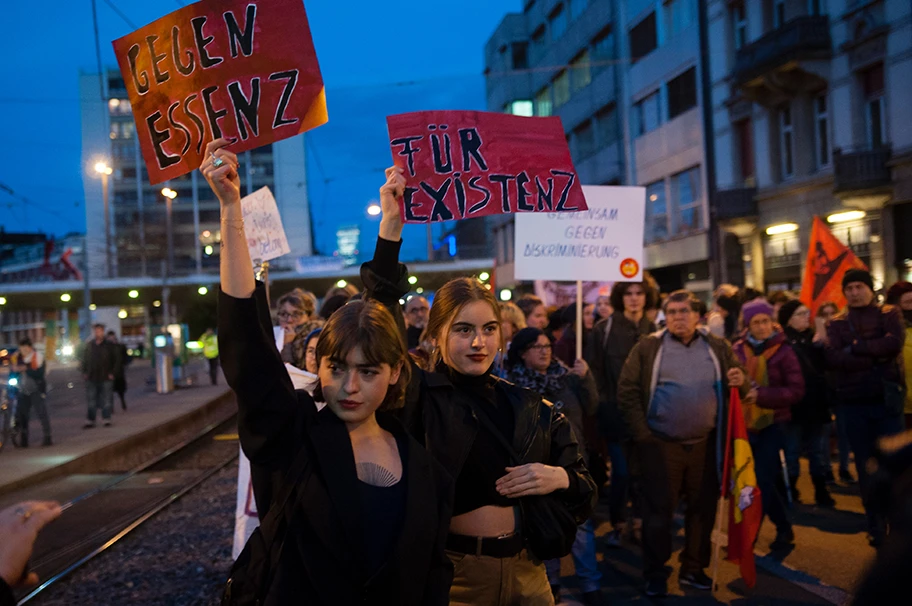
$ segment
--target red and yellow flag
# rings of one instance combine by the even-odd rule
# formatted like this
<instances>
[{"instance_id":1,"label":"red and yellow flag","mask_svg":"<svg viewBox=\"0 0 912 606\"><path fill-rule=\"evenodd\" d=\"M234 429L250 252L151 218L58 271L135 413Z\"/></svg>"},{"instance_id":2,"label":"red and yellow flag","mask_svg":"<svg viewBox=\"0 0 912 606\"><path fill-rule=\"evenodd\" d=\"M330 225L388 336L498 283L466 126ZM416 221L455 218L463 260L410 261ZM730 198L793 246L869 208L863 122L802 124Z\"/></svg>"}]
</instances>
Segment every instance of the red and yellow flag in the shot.
<instances>
[{"instance_id":1,"label":"red and yellow flag","mask_svg":"<svg viewBox=\"0 0 912 606\"><path fill-rule=\"evenodd\" d=\"M815 314L818 307L824 302L832 301L841 309L846 303L841 284L842 279L847 270L854 268L867 270L867 266L845 245L835 237L819 217L815 217L812 229L800 299Z\"/></svg>"},{"instance_id":2,"label":"red and yellow flag","mask_svg":"<svg viewBox=\"0 0 912 606\"><path fill-rule=\"evenodd\" d=\"M728 537L728 560L739 564L741 575L748 587L753 587L756 582L756 572L753 549L762 521L763 515L760 491L757 484L753 455L748 439L740 396L737 389L733 387L731 394L725 457L723 472L723 492L727 491L729 504Z\"/></svg>"}]
</instances>

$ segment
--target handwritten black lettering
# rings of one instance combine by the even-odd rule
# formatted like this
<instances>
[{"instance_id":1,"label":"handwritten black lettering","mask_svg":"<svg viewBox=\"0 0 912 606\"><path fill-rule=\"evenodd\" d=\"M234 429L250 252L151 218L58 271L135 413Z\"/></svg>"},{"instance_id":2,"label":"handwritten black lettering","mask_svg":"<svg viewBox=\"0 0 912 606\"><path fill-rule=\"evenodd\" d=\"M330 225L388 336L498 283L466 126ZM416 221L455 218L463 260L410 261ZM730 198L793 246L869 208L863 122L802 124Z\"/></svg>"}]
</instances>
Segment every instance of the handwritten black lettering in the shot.
<instances>
[{"instance_id":1,"label":"handwritten black lettering","mask_svg":"<svg viewBox=\"0 0 912 606\"><path fill-rule=\"evenodd\" d=\"M553 199L554 179L550 177L546 179L549 188L546 193L538 175L536 176L535 181L538 193L537 208L539 212L543 211L546 207L548 211L553 211Z\"/></svg>"},{"instance_id":2,"label":"handwritten black lettering","mask_svg":"<svg viewBox=\"0 0 912 606\"><path fill-rule=\"evenodd\" d=\"M452 213L445 204L444 200L452 182L452 178L447 178L438 190L425 182L421 182L420 187L434 200L430 220L432 221L441 220L446 221L454 218Z\"/></svg>"},{"instance_id":3,"label":"handwritten black lettering","mask_svg":"<svg viewBox=\"0 0 912 606\"><path fill-rule=\"evenodd\" d=\"M517 211L534 211L535 207L531 204L527 204L526 200L531 196L525 188L525 184L530 182L530 178L525 170L516 177L518 199L517 197Z\"/></svg>"},{"instance_id":4,"label":"handwritten black lettering","mask_svg":"<svg viewBox=\"0 0 912 606\"><path fill-rule=\"evenodd\" d=\"M441 156L441 135L437 134L431 134L430 137L432 145L432 153L435 170L438 174L446 174L452 172L453 168L451 149L451 142L449 134L442 134L444 149L444 157ZM440 127L445 129L445 124Z\"/></svg>"},{"instance_id":5,"label":"handwritten black lettering","mask_svg":"<svg viewBox=\"0 0 912 606\"><path fill-rule=\"evenodd\" d=\"M197 128L199 133L196 152L197 154L201 153L202 146L205 133L205 127L200 117L189 108L189 104L199 96L194 93L189 96L184 100L182 108L184 112L193 122Z\"/></svg>"},{"instance_id":6,"label":"handwritten black lettering","mask_svg":"<svg viewBox=\"0 0 912 606\"><path fill-rule=\"evenodd\" d=\"M517 179L512 175L495 174L489 176L489 181L496 183L500 183L501 187L502 201L502 211L505 213L511 213L511 208L509 194L509 181Z\"/></svg>"},{"instance_id":7,"label":"handwritten black lettering","mask_svg":"<svg viewBox=\"0 0 912 606\"><path fill-rule=\"evenodd\" d=\"M181 63L180 55L181 55L179 43L179 28L175 25L172 29L171 42L173 63L180 74L187 76L193 72L195 65L195 57L191 50L186 50L186 53L189 58L189 62L186 66Z\"/></svg>"},{"instance_id":8,"label":"handwritten black lettering","mask_svg":"<svg viewBox=\"0 0 912 606\"><path fill-rule=\"evenodd\" d=\"M471 159L473 157L481 170L488 170L488 166L480 152L482 142L476 127L460 129L458 130L463 161L463 171L467 172L471 170Z\"/></svg>"},{"instance_id":9,"label":"handwritten black lettering","mask_svg":"<svg viewBox=\"0 0 912 606\"><path fill-rule=\"evenodd\" d=\"M468 212L469 215L479 212L486 207L491 198L491 191L485 187L477 184L481 180L481 176L475 176L469 179L468 186L471 190L482 192L484 195L484 199L471 207Z\"/></svg>"},{"instance_id":10,"label":"handwritten black lettering","mask_svg":"<svg viewBox=\"0 0 912 606\"><path fill-rule=\"evenodd\" d=\"M149 81L147 73L144 70L138 73L137 70L136 60L140 52L140 48L138 44L133 44L128 51L128 60L134 85L137 91L141 95L146 94L149 90Z\"/></svg>"},{"instance_id":11,"label":"handwritten black lettering","mask_svg":"<svg viewBox=\"0 0 912 606\"><path fill-rule=\"evenodd\" d=\"M162 116L161 112L157 111L147 117L146 122L149 130L157 160L160 170L180 162L180 157L166 154L163 148L163 144L170 139L170 129L162 131L157 130L155 124Z\"/></svg>"},{"instance_id":12,"label":"handwritten black lettering","mask_svg":"<svg viewBox=\"0 0 912 606\"><path fill-rule=\"evenodd\" d=\"M246 11L246 20L244 32L241 33L240 28L235 16L232 11L227 11L223 15L229 35L230 51L232 58L238 58L238 44L240 44L240 51L246 57L252 56L253 50L253 39L255 28L256 4L248 4Z\"/></svg>"},{"instance_id":13,"label":"handwritten black lettering","mask_svg":"<svg viewBox=\"0 0 912 606\"><path fill-rule=\"evenodd\" d=\"M285 125L297 123L300 118L289 119L285 118L284 114L292 93L298 80L299 70L295 69L282 72L277 72L272 74L267 78L271 81L280 80L287 80L286 84L276 111L272 127L274 129Z\"/></svg>"},{"instance_id":14,"label":"handwritten black lettering","mask_svg":"<svg viewBox=\"0 0 912 606\"><path fill-rule=\"evenodd\" d=\"M251 94L249 99L244 95L239 82L233 82L228 85L227 89L234 109L241 140L247 140L249 137L247 126L249 125L251 131L254 137L259 136L258 123L258 114L260 95L260 79L256 77L251 79Z\"/></svg>"},{"instance_id":15,"label":"handwritten black lettering","mask_svg":"<svg viewBox=\"0 0 912 606\"><path fill-rule=\"evenodd\" d=\"M185 143L180 153L181 157L185 154L189 148L191 143L191 136L189 130L181 123L176 120L173 115L176 108L180 106L180 101L176 101L169 107L168 114L168 119L171 125L182 132L186 139Z\"/></svg>"},{"instance_id":16,"label":"handwritten black lettering","mask_svg":"<svg viewBox=\"0 0 912 606\"><path fill-rule=\"evenodd\" d=\"M156 54L154 44L159 37L155 35L149 35L145 37L150 55L155 79L158 84L161 84L167 81L170 77L169 72L165 71L164 72L160 71L158 64L167 57L167 53L160 54Z\"/></svg>"},{"instance_id":17,"label":"handwritten black lettering","mask_svg":"<svg viewBox=\"0 0 912 606\"><path fill-rule=\"evenodd\" d=\"M191 19L191 23L194 30L196 44L200 60L200 64L202 68L207 69L223 62L223 58L215 56L210 56L206 48L215 38L212 36L206 37L202 31L208 17L202 16Z\"/></svg>"},{"instance_id":18,"label":"handwritten black lettering","mask_svg":"<svg viewBox=\"0 0 912 606\"><path fill-rule=\"evenodd\" d=\"M428 222L428 216L418 215L414 214L414 194L418 192L419 188L410 187L406 187L404 191L403 198L406 220L412 222Z\"/></svg>"},{"instance_id":19,"label":"handwritten black lettering","mask_svg":"<svg viewBox=\"0 0 912 606\"><path fill-rule=\"evenodd\" d=\"M566 211L579 210L577 207L567 208L565 206L572 186L575 181L576 177L575 173L553 169L552 169L550 174L557 176L564 176L568 177L568 181L563 189L559 200L555 209L556 212Z\"/></svg>"},{"instance_id":20,"label":"handwritten black lettering","mask_svg":"<svg viewBox=\"0 0 912 606\"><path fill-rule=\"evenodd\" d=\"M202 91L202 97L209 124L213 139L217 139L222 137L222 131L217 121L224 117L227 113L226 109L216 110L213 107L211 97L218 89L218 86L205 87Z\"/></svg>"},{"instance_id":21,"label":"handwritten black lettering","mask_svg":"<svg viewBox=\"0 0 912 606\"><path fill-rule=\"evenodd\" d=\"M409 172L412 177L416 175L414 167L414 156L421 148L412 146L412 142L421 140L424 136L413 136L411 137L405 137L396 139L391 141L391 146L403 146L403 148L396 154L400 156L407 156L407 163Z\"/></svg>"}]
</instances>

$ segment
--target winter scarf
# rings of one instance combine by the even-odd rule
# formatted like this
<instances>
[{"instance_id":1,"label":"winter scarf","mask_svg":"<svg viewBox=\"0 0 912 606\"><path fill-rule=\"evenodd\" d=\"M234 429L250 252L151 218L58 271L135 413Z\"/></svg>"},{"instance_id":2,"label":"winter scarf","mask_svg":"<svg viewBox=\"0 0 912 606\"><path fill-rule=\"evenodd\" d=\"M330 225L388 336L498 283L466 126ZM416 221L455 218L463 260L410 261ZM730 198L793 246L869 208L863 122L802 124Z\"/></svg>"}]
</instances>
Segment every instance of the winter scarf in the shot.
<instances>
[{"instance_id":1,"label":"winter scarf","mask_svg":"<svg viewBox=\"0 0 912 606\"><path fill-rule=\"evenodd\" d=\"M553 359L545 373L543 374L529 368L524 364L520 363L515 365L509 373L509 380L520 386L540 393L551 399L561 392L564 387L565 377L570 370L559 360Z\"/></svg>"},{"instance_id":2,"label":"winter scarf","mask_svg":"<svg viewBox=\"0 0 912 606\"><path fill-rule=\"evenodd\" d=\"M763 348L766 341L759 341L747 334L747 345L744 349L745 359L745 366L749 377L754 384L759 387L769 387L768 367L767 363L776 353L783 344L780 343ZM745 421L749 429L753 431L759 431L766 428L774 423L774 410L761 408L752 403L744 406Z\"/></svg>"}]
</instances>

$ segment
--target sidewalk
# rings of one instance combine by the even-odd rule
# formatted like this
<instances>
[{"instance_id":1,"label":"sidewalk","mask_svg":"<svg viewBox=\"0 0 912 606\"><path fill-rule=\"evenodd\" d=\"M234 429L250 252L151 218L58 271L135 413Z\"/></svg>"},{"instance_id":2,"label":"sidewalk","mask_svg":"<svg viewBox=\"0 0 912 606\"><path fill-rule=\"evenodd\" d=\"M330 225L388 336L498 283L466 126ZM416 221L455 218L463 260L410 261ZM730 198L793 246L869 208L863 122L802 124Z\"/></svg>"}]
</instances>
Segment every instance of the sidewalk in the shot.
<instances>
[{"instance_id":1,"label":"sidewalk","mask_svg":"<svg viewBox=\"0 0 912 606\"><path fill-rule=\"evenodd\" d=\"M114 395L114 410L112 427L104 427L99 416L97 428L83 429L86 418L85 384L76 367L58 367L48 374L49 389L47 399L54 446L41 447L42 430L33 413L30 427L30 448L14 448L10 445L0 453L0 495L35 482L46 480L62 473L72 473L67 468L73 468L88 457L103 450L105 455L118 449L127 447L141 435L162 427L186 415L202 414L231 393L222 378L217 386L209 385L208 372L205 361L196 361L190 365L190 370L195 372L201 383L163 395L148 389L146 381L154 373L149 361L136 360L127 369L127 411L122 411L118 396Z\"/></svg>"}]
</instances>

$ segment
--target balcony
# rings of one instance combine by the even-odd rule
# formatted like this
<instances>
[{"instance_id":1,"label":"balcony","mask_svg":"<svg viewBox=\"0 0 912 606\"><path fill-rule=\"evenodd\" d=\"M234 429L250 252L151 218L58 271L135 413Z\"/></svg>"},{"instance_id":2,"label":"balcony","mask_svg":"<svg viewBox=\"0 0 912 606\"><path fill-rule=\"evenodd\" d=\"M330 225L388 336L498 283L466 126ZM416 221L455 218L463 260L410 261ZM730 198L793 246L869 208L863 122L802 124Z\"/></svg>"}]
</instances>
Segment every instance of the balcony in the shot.
<instances>
[{"instance_id":1,"label":"balcony","mask_svg":"<svg viewBox=\"0 0 912 606\"><path fill-rule=\"evenodd\" d=\"M803 16L791 20L752 43L738 50L732 73L733 85L740 89L745 97L768 107L776 105L802 92L816 90L826 86L825 71L811 62L830 59L832 55L832 43L828 16Z\"/></svg>"},{"instance_id":2,"label":"balcony","mask_svg":"<svg viewBox=\"0 0 912 606\"><path fill-rule=\"evenodd\" d=\"M851 151L845 152L836 148L833 153L834 171L834 193L841 194L846 194L878 190L889 189L892 182L891 170L888 164L891 157L891 149L888 145L872 149Z\"/></svg>"},{"instance_id":3,"label":"balcony","mask_svg":"<svg viewBox=\"0 0 912 606\"><path fill-rule=\"evenodd\" d=\"M755 197L757 192L756 187L747 187L734 189L720 190L716 192L715 216L717 220L726 221L756 217L758 213L758 209Z\"/></svg>"}]
</instances>

